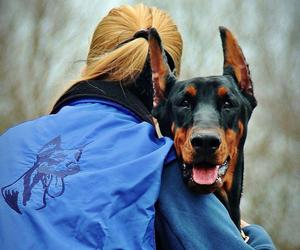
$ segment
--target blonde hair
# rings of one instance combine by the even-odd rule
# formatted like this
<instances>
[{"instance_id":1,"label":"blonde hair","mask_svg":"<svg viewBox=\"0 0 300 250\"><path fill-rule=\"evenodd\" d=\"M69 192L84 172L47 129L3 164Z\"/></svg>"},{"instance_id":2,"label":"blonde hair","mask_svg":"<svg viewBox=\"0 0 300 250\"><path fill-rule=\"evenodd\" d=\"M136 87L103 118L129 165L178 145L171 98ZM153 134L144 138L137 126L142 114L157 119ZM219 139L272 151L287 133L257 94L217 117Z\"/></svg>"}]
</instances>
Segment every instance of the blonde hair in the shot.
<instances>
[{"instance_id":1,"label":"blonde hair","mask_svg":"<svg viewBox=\"0 0 300 250\"><path fill-rule=\"evenodd\" d=\"M148 54L148 41L142 37L133 39L135 33L143 29L147 29L152 27L156 28L161 38L164 48L173 60L177 75L179 75L180 69L180 64L182 52L182 38L175 24L167 13L154 7L148 7L142 4L133 6L125 5L111 10L100 22L95 29L91 42L88 54L86 66L83 71L80 79L76 81L93 79L99 77L103 77L108 80L121 81L125 84L128 80L135 79L143 70Z\"/></svg>"}]
</instances>

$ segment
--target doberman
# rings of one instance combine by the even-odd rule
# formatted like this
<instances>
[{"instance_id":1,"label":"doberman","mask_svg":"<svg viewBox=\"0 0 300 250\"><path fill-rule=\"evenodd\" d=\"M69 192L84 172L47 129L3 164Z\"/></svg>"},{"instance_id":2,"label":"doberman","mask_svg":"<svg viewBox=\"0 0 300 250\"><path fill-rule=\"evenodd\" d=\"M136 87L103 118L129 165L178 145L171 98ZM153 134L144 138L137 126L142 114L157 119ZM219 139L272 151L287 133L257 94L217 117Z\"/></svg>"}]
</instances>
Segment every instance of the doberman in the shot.
<instances>
[{"instance_id":1,"label":"doberman","mask_svg":"<svg viewBox=\"0 0 300 250\"><path fill-rule=\"evenodd\" d=\"M183 176L189 187L198 192L205 193L214 192L228 210L234 223L240 230L240 201L243 185L244 157L243 149L247 133L247 125L253 110L257 104L253 92L253 87L248 65L242 51L232 33L224 27L219 27L222 42L224 57L223 75L218 76L200 77L182 81L177 81L167 64L164 50L158 33L154 28L149 31L149 46L153 85L155 86L155 93L153 114L158 121L162 134L173 138L177 155L183 166L182 170Z\"/></svg>"}]
</instances>

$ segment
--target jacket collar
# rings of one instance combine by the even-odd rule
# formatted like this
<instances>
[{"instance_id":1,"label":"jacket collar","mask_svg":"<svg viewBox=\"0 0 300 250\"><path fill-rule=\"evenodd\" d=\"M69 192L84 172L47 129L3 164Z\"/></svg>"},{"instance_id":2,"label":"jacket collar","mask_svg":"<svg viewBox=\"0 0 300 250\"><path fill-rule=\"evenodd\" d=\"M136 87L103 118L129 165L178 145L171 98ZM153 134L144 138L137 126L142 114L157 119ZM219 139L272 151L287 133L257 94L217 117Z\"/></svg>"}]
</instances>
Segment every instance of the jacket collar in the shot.
<instances>
[{"instance_id":1,"label":"jacket collar","mask_svg":"<svg viewBox=\"0 0 300 250\"><path fill-rule=\"evenodd\" d=\"M130 91L126 88L122 86L120 82L116 82L99 80L88 80L86 81L82 81L75 84L62 95L55 104L51 112L53 114L57 113L61 108L67 105L72 102L79 100L88 98L99 99L103 99L115 102L123 106L128 109L132 112L136 114L142 120L153 124L153 120L150 113L140 99Z\"/></svg>"}]
</instances>

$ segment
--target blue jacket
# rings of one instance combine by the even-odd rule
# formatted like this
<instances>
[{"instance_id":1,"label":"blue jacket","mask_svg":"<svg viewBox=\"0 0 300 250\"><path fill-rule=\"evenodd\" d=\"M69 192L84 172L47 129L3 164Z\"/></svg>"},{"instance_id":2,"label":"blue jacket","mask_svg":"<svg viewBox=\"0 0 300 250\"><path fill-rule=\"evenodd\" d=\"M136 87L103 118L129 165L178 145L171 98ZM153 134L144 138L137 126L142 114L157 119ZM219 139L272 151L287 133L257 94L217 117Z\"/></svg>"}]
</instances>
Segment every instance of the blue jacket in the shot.
<instances>
[{"instance_id":1,"label":"blue jacket","mask_svg":"<svg viewBox=\"0 0 300 250\"><path fill-rule=\"evenodd\" d=\"M165 242L167 249L181 249L182 242L187 245L183 249L195 249L199 246L204 246L210 249L235 249L248 249L242 240L221 203L212 195L200 196L201 203L196 201L183 185L172 148L172 141L167 138L157 138L154 127L141 111L133 112L123 105L110 101L110 98L100 99L78 97L66 98L67 102L61 102L54 113L21 124L9 130L0 137L0 239L1 249L11 250L30 249L155 249L155 233L154 226L155 212L154 205L159 196L159 202L156 223L157 240ZM258 246L271 242L267 236L263 235L263 239ZM162 166L171 164L176 166L165 168L161 187ZM226 241L227 247L215 239L220 237ZM182 200L184 204L186 211L180 208ZM195 209L201 212L196 216ZM198 220L190 220L197 216Z\"/></svg>"},{"instance_id":2,"label":"blue jacket","mask_svg":"<svg viewBox=\"0 0 300 250\"><path fill-rule=\"evenodd\" d=\"M140 249L152 249L154 245L154 204L158 197L162 166L172 157L168 155L173 143L169 138L158 139L151 124L141 121L129 111L116 104L103 101L81 100L61 109L57 114L45 116L22 124L7 131L0 139L0 162L1 166L0 183L2 194L0 201L0 241L3 249Z\"/></svg>"}]
</instances>

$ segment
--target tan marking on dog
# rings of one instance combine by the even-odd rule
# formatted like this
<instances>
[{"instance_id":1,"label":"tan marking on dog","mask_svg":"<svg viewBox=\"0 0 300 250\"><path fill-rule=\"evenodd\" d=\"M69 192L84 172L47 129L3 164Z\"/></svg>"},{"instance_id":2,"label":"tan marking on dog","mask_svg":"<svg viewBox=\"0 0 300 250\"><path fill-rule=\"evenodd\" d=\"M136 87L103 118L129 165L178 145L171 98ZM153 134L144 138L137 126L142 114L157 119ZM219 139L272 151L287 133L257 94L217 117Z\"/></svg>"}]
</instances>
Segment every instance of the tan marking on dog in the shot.
<instances>
[{"instance_id":1,"label":"tan marking on dog","mask_svg":"<svg viewBox=\"0 0 300 250\"><path fill-rule=\"evenodd\" d=\"M193 160L194 151L189 139L191 134L191 129L177 128L175 132L174 141L174 145L178 156L181 157L186 164L192 164Z\"/></svg>"},{"instance_id":2,"label":"tan marking on dog","mask_svg":"<svg viewBox=\"0 0 300 250\"><path fill-rule=\"evenodd\" d=\"M230 155L230 161L228 169L226 174L224 178L224 183L223 187L226 192L228 192L231 190L233 182L234 174L236 167L238 155L238 149L240 142L244 132L244 128L243 124L240 120L238 123L239 130L236 132L231 129L227 129L225 132L226 143L227 143L229 155Z\"/></svg>"},{"instance_id":3,"label":"tan marking on dog","mask_svg":"<svg viewBox=\"0 0 300 250\"><path fill-rule=\"evenodd\" d=\"M225 97L227 95L229 90L225 87L224 86L220 86L222 87L218 88L217 92L218 96L223 97Z\"/></svg>"},{"instance_id":4,"label":"tan marking on dog","mask_svg":"<svg viewBox=\"0 0 300 250\"><path fill-rule=\"evenodd\" d=\"M197 92L197 90L193 85L192 87L191 85L187 87L185 91L187 92L185 93L187 93L193 97L196 96Z\"/></svg>"}]
</instances>

